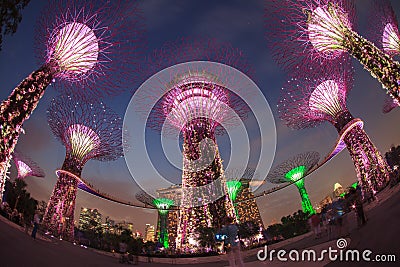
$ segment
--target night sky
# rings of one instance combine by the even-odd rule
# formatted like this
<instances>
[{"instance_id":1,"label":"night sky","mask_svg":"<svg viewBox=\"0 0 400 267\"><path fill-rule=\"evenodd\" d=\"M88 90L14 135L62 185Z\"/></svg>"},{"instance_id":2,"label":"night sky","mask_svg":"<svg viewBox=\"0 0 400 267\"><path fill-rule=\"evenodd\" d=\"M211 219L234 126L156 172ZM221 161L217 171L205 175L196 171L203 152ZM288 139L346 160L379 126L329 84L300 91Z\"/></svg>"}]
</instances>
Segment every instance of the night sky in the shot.
<instances>
[{"instance_id":1,"label":"night sky","mask_svg":"<svg viewBox=\"0 0 400 267\"><path fill-rule=\"evenodd\" d=\"M161 47L165 43L184 37L206 37L229 43L243 52L254 70L253 80L258 86L269 103L275 118L277 142L273 166L301 152L316 151L320 153L322 158L330 151L339 135L330 123L325 123L315 128L297 131L287 128L278 117L276 107L281 87L287 79L284 74L274 62L267 46L264 24L264 2L259 0L241 1L227 1L146 0L139 3L142 8L148 46L146 53ZM61 167L65 156L65 147L54 138L47 123L46 112L49 102L59 93L50 86L31 117L24 125L26 135L21 135L17 147L23 153L35 160L46 172L46 178L27 177L28 190L36 199L48 201L56 181L55 170ZM384 154L392 144L396 145L400 143L400 128L397 122L400 116L399 108L386 115L381 112L385 94L380 85L358 62L354 61L356 73L354 87L348 96L348 108L354 117L359 117L365 122L364 129L378 149ZM18 84L33 71L40 67L36 61L34 52L33 41L36 21L44 5L43 1L32 1L23 12L23 19L15 35L4 37L3 49L0 53L0 99L5 99ZM123 158L112 162L89 161L84 167L82 176L101 191L128 201L137 203L135 196L139 189L129 171ZM354 166L347 151L344 151L306 179L306 186L312 203L316 204L332 191L336 181L346 187L356 180ZM133 222L135 228L142 232L146 223L155 223L157 213L153 210L127 207L100 199L78 190L75 219L77 219L81 207L96 208L105 216L109 216L117 221L125 220ZM291 186L257 200L265 225L280 221L281 217L301 209L300 197L295 186ZM156 165L159 158L161 172L171 181L180 183L180 172L168 166L160 148L151 145L152 161ZM120 95L111 99L106 99L105 103L123 117L133 92L141 85L137 83ZM366 35L366 24L371 1L357 0L357 7L359 34ZM226 137L218 137L218 143L225 166L230 155L230 145ZM160 134L149 131L146 135L151 140L160 140ZM395 11L400 17L400 2L392 0ZM12 179L16 178L16 170L13 166L10 171ZM267 183L260 190L275 186ZM147 170L139 170L144 176ZM248 131L252 132L251 122ZM151 183L153 177L147 177Z\"/></svg>"}]
</instances>

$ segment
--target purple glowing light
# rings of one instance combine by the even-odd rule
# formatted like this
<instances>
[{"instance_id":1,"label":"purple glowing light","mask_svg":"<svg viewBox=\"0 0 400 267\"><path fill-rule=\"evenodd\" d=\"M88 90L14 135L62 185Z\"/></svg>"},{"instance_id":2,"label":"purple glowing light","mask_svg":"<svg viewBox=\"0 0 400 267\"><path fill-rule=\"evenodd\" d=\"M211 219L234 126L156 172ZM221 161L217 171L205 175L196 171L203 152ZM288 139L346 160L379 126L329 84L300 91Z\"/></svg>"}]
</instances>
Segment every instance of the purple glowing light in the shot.
<instances>
[{"instance_id":1,"label":"purple glowing light","mask_svg":"<svg viewBox=\"0 0 400 267\"><path fill-rule=\"evenodd\" d=\"M44 171L37 165L38 164L25 155L24 155L18 151L14 151L13 155L12 153L12 158L16 167L18 172L18 176L17 177L18 179L22 179L28 176L43 177L45 176Z\"/></svg>"},{"instance_id":2,"label":"purple glowing light","mask_svg":"<svg viewBox=\"0 0 400 267\"><path fill-rule=\"evenodd\" d=\"M199 118L206 118L209 122L212 128L214 128L224 121L229 107L227 104L228 100L226 89L214 83L207 79L207 75L197 74L189 74L191 79L185 78L184 82L174 86L167 94L163 103L164 114L169 121L178 128L182 129L190 123Z\"/></svg>"},{"instance_id":3,"label":"purple glowing light","mask_svg":"<svg viewBox=\"0 0 400 267\"><path fill-rule=\"evenodd\" d=\"M69 126L66 132L66 136L69 138L71 146L71 154L79 158L83 158L89 153L93 150L98 148L101 144L99 136L90 128L84 125L78 124L74 124Z\"/></svg>"},{"instance_id":4,"label":"purple glowing light","mask_svg":"<svg viewBox=\"0 0 400 267\"><path fill-rule=\"evenodd\" d=\"M387 23L385 27L384 28L382 36L382 44L384 52L390 54L399 54L400 52L400 40L399 33L397 28L393 27L392 23Z\"/></svg>"},{"instance_id":5,"label":"purple glowing light","mask_svg":"<svg viewBox=\"0 0 400 267\"><path fill-rule=\"evenodd\" d=\"M86 25L77 22L67 24L60 29L53 30L48 42L49 42L48 60L56 62L60 72L64 73L66 79L76 79L77 76L87 73L92 69L97 62L99 54L99 42L93 30Z\"/></svg>"},{"instance_id":6,"label":"purple glowing light","mask_svg":"<svg viewBox=\"0 0 400 267\"><path fill-rule=\"evenodd\" d=\"M308 27L307 30L309 39L314 48L321 52L329 58L335 58L344 52L344 38L343 29L351 29L351 25L347 13L338 6L333 6L329 5L319 6L312 11L309 15Z\"/></svg>"},{"instance_id":7,"label":"purple glowing light","mask_svg":"<svg viewBox=\"0 0 400 267\"><path fill-rule=\"evenodd\" d=\"M28 165L21 161L17 161L18 167L19 165L18 172L18 177L21 178L28 176L32 171L32 170Z\"/></svg>"},{"instance_id":8,"label":"purple glowing light","mask_svg":"<svg viewBox=\"0 0 400 267\"><path fill-rule=\"evenodd\" d=\"M309 105L310 109L317 112L319 111L328 114L333 117L340 113L343 109L340 103L338 95L339 91L339 87L337 83L333 80L327 80L318 85L312 93L309 99Z\"/></svg>"}]
</instances>

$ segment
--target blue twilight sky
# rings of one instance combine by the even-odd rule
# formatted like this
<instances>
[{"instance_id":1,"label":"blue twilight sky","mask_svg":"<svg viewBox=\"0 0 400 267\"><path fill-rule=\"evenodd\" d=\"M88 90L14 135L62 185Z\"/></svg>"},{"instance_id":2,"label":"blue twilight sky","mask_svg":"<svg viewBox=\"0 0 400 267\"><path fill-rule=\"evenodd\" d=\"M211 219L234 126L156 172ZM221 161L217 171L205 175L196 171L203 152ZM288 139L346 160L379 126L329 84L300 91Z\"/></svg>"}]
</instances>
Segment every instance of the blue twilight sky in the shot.
<instances>
[{"instance_id":1,"label":"blue twilight sky","mask_svg":"<svg viewBox=\"0 0 400 267\"><path fill-rule=\"evenodd\" d=\"M287 128L278 118L276 108L279 92L286 79L283 73L273 61L267 47L264 33L263 2L259 0L241 1L237 0L199 1L171 0L148 0L140 2L146 27L148 43L147 53L160 47L167 41L173 41L181 37L206 36L224 42L230 42L233 46L242 50L255 71L253 79L269 102L275 119L277 135L277 143L274 166L298 153L314 150L319 152L322 158L329 152L337 137L337 132L332 125L326 123L315 128L298 131ZM51 99L58 94L53 88L49 87L30 119L23 125L27 135L21 135L17 147L34 160L45 170L47 176L43 179L32 177L27 178L28 189L36 199L48 201L56 181L55 170L62 165L66 150L53 136L47 123L45 112ZM400 116L399 108L386 115L381 112L384 94L379 83L368 74L358 63L354 61L356 70L354 88L348 96L348 108L353 115L364 120L365 130L379 150L383 153L389 149L390 144L400 144L400 128L396 122ZM33 43L36 20L39 16L44 1L32 1L23 12L23 19L16 34L4 38L3 49L0 53L0 99L6 99L15 86L19 84L27 75L39 67L35 59ZM100 190L128 201L135 202L134 196L138 189L123 158L113 162L104 162L90 161L85 165L82 176ZM346 187L355 180L354 166L346 150L307 178L306 186L313 204L317 203L325 196L333 190L333 186L337 181ZM156 211L123 206L105 201L79 191L77 197L76 216L81 207L98 208L101 213L117 220L126 220L134 223L135 228L143 232L145 223L155 223ZM257 200L265 225L279 221L281 217L301 208L299 195L295 187L291 186ZM150 131L146 136L156 144L150 146L150 153L156 165L160 163L160 172L173 182L180 182L179 172L169 166L157 145L160 141L160 135ZM104 101L123 117L133 92L140 85L134 85L121 95ZM364 35L371 1L357 0L357 10L360 33ZM226 137L218 137L221 155L226 164L230 155L230 145ZM400 2L392 0L396 14L400 14ZM11 170L11 177L16 177L14 166ZM252 123L248 123L249 131L253 132ZM146 174L146 170L139 170L142 176ZM273 186L267 183L264 187L269 188ZM150 184L153 177L148 177Z\"/></svg>"}]
</instances>

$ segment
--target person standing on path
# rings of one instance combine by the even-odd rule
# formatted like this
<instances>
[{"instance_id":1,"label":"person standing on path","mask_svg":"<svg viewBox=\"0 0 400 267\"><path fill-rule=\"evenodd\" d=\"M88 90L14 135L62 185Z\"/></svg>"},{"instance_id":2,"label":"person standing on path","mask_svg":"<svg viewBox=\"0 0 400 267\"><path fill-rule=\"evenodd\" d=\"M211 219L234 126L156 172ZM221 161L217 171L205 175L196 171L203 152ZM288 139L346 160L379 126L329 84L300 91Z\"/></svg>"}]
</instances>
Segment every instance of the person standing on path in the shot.
<instances>
[{"instance_id":1,"label":"person standing on path","mask_svg":"<svg viewBox=\"0 0 400 267\"><path fill-rule=\"evenodd\" d=\"M227 254L229 263L231 267L244 267L243 259L241 254L240 243L238 239L238 227L234 223L234 219L229 217L228 217L226 221L226 226L221 230L222 234L226 235L225 243L227 246Z\"/></svg>"},{"instance_id":2,"label":"person standing on path","mask_svg":"<svg viewBox=\"0 0 400 267\"><path fill-rule=\"evenodd\" d=\"M33 221L34 225L31 235L33 239L36 239L36 235L40 222L40 216L37 210L35 212Z\"/></svg>"}]
</instances>

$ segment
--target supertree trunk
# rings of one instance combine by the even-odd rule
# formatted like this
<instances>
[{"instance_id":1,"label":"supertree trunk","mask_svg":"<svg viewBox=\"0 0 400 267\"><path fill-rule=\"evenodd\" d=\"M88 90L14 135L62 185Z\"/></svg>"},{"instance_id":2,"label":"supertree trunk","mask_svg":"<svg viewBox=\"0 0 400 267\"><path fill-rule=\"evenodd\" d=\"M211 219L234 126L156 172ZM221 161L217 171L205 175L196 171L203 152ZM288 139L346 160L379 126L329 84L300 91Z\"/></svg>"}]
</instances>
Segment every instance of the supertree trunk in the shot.
<instances>
[{"instance_id":1,"label":"supertree trunk","mask_svg":"<svg viewBox=\"0 0 400 267\"><path fill-rule=\"evenodd\" d=\"M157 233L157 238L160 243L166 248L168 248L169 247L168 236L167 221L168 217L168 213L159 213L159 219Z\"/></svg>"},{"instance_id":2,"label":"supertree trunk","mask_svg":"<svg viewBox=\"0 0 400 267\"><path fill-rule=\"evenodd\" d=\"M69 157L67 157L62 167L62 172L59 172L58 176L59 176L47 206L43 221L44 228L54 235L59 236L66 240L74 240L74 215L76 196L78 185L78 181L75 176L80 177L82 169L74 166L79 166L76 161Z\"/></svg>"},{"instance_id":3,"label":"supertree trunk","mask_svg":"<svg viewBox=\"0 0 400 267\"><path fill-rule=\"evenodd\" d=\"M1 183L5 183L6 173L8 168L7 164L10 160L16 144L20 135L24 121L28 119L36 107L40 99L43 95L47 87L51 82L53 78L53 73L49 65L45 65L32 73L26 78L16 87L8 98L1 103L0 108L1 137L0 144L0 175ZM2 197L3 189L0 193Z\"/></svg>"},{"instance_id":4,"label":"supertree trunk","mask_svg":"<svg viewBox=\"0 0 400 267\"><path fill-rule=\"evenodd\" d=\"M386 162L378 150L371 141L360 124L361 120L353 118L348 112L344 112L336 125L335 125L341 137L344 133L344 141L354 164L358 180L363 190L363 194L370 192L374 194L385 187L389 178L390 169Z\"/></svg>"},{"instance_id":5,"label":"supertree trunk","mask_svg":"<svg viewBox=\"0 0 400 267\"><path fill-rule=\"evenodd\" d=\"M304 185L304 181L303 183L299 184L296 183L299 193L301 197L301 203L303 212L310 215L316 213L313 207L308 194Z\"/></svg>"},{"instance_id":6,"label":"supertree trunk","mask_svg":"<svg viewBox=\"0 0 400 267\"><path fill-rule=\"evenodd\" d=\"M387 92L392 98L397 100L397 103L400 103L400 63L394 60L388 55L383 52L379 49L371 42L362 37L355 32L350 30L345 31L345 37L343 43L344 47L346 47L350 54L360 62L370 73L375 78L377 78L384 88L386 88Z\"/></svg>"},{"instance_id":7,"label":"supertree trunk","mask_svg":"<svg viewBox=\"0 0 400 267\"><path fill-rule=\"evenodd\" d=\"M180 212L178 231L177 249L186 250L190 248L189 239L193 238L195 230L200 226L211 227L217 229L221 228L227 217L235 218L234 206L228 195L223 170L222 162L218 150L215 146L211 148L200 141L209 138L215 143L215 137L209 123L206 122L192 123L192 125L185 129L183 150L184 158L182 180L182 204ZM207 186L220 177L220 186ZM220 193L222 189L225 195L213 201L212 198ZM197 201L200 203L208 203L203 205L196 205Z\"/></svg>"}]
</instances>

